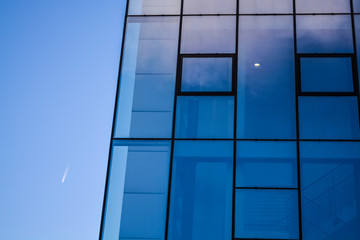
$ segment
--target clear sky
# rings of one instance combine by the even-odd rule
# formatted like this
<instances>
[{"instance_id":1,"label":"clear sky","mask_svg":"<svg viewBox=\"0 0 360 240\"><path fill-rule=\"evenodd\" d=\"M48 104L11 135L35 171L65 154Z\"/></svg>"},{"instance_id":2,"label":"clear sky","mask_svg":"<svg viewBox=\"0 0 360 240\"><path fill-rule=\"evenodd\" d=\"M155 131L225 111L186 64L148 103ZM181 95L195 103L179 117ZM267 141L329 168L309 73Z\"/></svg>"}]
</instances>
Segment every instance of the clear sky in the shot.
<instances>
[{"instance_id":1,"label":"clear sky","mask_svg":"<svg viewBox=\"0 0 360 240\"><path fill-rule=\"evenodd\" d=\"M0 225L1 239L12 240L45 240L67 239L86 240L97 239L100 222L115 95L123 24L124 0L0 0L0 164Z\"/></svg>"}]
</instances>

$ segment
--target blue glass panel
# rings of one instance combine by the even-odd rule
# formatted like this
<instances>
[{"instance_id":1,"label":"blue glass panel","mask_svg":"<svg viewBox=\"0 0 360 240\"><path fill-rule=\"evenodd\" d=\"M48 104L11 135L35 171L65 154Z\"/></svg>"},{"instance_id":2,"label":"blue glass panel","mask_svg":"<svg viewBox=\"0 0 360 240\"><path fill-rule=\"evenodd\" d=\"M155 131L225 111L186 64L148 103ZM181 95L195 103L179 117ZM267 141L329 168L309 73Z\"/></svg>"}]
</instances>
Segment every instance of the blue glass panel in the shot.
<instances>
[{"instance_id":1,"label":"blue glass panel","mask_svg":"<svg viewBox=\"0 0 360 240\"><path fill-rule=\"evenodd\" d=\"M228 91L232 91L232 58L218 57L214 58L212 57L192 58L183 58L182 73L181 87L181 91L191 92L196 91L213 92Z\"/></svg>"},{"instance_id":2,"label":"blue glass panel","mask_svg":"<svg viewBox=\"0 0 360 240\"><path fill-rule=\"evenodd\" d=\"M350 57L337 57L339 58L332 57L330 58L319 57L315 58L301 58L301 90L304 92L353 92L353 87L352 62Z\"/></svg>"},{"instance_id":3,"label":"blue glass panel","mask_svg":"<svg viewBox=\"0 0 360 240\"><path fill-rule=\"evenodd\" d=\"M231 96L180 96L177 100L175 136L177 138L233 138L234 118L234 98Z\"/></svg>"},{"instance_id":4,"label":"blue glass panel","mask_svg":"<svg viewBox=\"0 0 360 240\"><path fill-rule=\"evenodd\" d=\"M299 97L299 114L300 138L305 139L359 139L360 135L359 126L359 119L357 97Z\"/></svg>"},{"instance_id":5,"label":"blue glass panel","mask_svg":"<svg viewBox=\"0 0 360 240\"><path fill-rule=\"evenodd\" d=\"M237 120L237 138L254 139L292 139L296 137L295 117L294 62L293 21L292 16L239 16L239 23L238 85Z\"/></svg>"},{"instance_id":6,"label":"blue glass panel","mask_svg":"<svg viewBox=\"0 0 360 240\"><path fill-rule=\"evenodd\" d=\"M281 142L259 141L237 141L236 174L236 187L288 187L297 188L297 159L296 142Z\"/></svg>"},{"instance_id":7,"label":"blue glass panel","mask_svg":"<svg viewBox=\"0 0 360 240\"><path fill-rule=\"evenodd\" d=\"M129 3L128 14L131 15L157 15L162 14L166 15L173 14L179 14L180 12L180 5L181 1L179 0L130 0Z\"/></svg>"},{"instance_id":8,"label":"blue glass panel","mask_svg":"<svg viewBox=\"0 0 360 240\"><path fill-rule=\"evenodd\" d=\"M335 240L354 239L360 239L360 190L360 142L301 142L300 147L302 182L302 217L303 239Z\"/></svg>"},{"instance_id":9,"label":"blue glass panel","mask_svg":"<svg viewBox=\"0 0 360 240\"><path fill-rule=\"evenodd\" d=\"M184 13L187 14L236 14L236 0L224 0L220 1L216 0L184 0Z\"/></svg>"},{"instance_id":10,"label":"blue glass panel","mask_svg":"<svg viewBox=\"0 0 360 240\"><path fill-rule=\"evenodd\" d=\"M170 156L170 141L114 141L110 166L107 194L104 222L103 238L104 240L137 238L146 239L164 239L166 216L168 184Z\"/></svg>"},{"instance_id":11,"label":"blue glass panel","mask_svg":"<svg viewBox=\"0 0 360 240\"><path fill-rule=\"evenodd\" d=\"M350 1L348 0L297 0L296 3L296 12L299 13L350 13Z\"/></svg>"},{"instance_id":12,"label":"blue glass panel","mask_svg":"<svg viewBox=\"0 0 360 240\"><path fill-rule=\"evenodd\" d=\"M217 240L222 239L227 240L231 240L232 224L232 187L233 141L175 141L172 175L171 197L169 223L168 240Z\"/></svg>"},{"instance_id":13,"label":"blue glass panel","mask_svg":"<svg viewBox=\"0 0 360 240\"><path fill-rule=\"evenodd\" d=\"M236 190L235 211L235 237L240 238L283 239L299 239L298 210L298 199L297 190L267 190L240 189Z\"/></svg>"},{"instance_id":14,"label":"blue glass panel","mask_svg":"<svg viewBox=\"0 0 360 240\"><path fill-rule=\"evenodd\" d=\"M291 0L239 0L239 13L242 14L253 14L274 13L282 13L284 14L293 12L293 1Z\"/></svg>"},{"instance_id":15,"label":"blue glass panel","mask_svg":"<svg viewBox=\"0 0 360 240\"><path fill-rule=\"evenodd\" d=\"M353 0L354 12L356 13L360 13L360 0ZM359 18L358 16L357 18Z\"/></svg>"},{"instance_id":16,"label":"blue glass panel","mask_svg":"<svg viewBox=\"0 0 360 240\"><path fill-rule=\"evenodd\" d=\"M135 137L154 137L161 138L171 137L172 127L173 106L177 57L179 25L179 17L129 17L126 31L119 90L118 107L116 116L114 137L120 138Z\"/></svg>"},{"instance_id":17,"label":"blue glass panel","mask_svg":"<svg viewBox=\"0 0 360 240\"><path fill-rule=\"evenodd\" d=\"M360 15L355 15L354 18L355 22L355 26L356 42L357 49L358 53L357 54L358 72L359 81L360 83ZM359 8L360 11L360 0L358 0ZM360 87L360 84L359 85Z\"/></svg>"},{"instance_id":18,"label":"blue glass panel","mask_svg":"<svg viewBox=\"0 0 360 240\"><path fill-rule=\"evenodd\" d=\"M351 17L347 15L307 15L305 16L297 16L297 47L298 53L353 53L353 45L352 32Z\"/></svg>"},{"instance_id":19,"label":"blue glass panel","mask_svg":"<svg viewBox=\"0 0 360 240\"><path fill-rule=\"evenodd\" d=\"M182 28L181 53L235 53L236 20L236 16L183 16Z\"/></svg>"}]
</instances>

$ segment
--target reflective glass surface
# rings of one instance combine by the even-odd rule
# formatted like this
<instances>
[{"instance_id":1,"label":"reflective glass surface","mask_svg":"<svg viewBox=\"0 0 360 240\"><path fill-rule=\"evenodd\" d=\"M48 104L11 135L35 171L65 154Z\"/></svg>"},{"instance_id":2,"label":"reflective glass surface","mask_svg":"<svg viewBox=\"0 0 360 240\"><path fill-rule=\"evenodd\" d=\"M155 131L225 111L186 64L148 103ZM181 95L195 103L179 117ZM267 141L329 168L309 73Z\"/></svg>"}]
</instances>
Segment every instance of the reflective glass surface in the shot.
<instances>
[{"instance_id":1,"label":"reflective glass surface","mask_svg":"<svg viewBox=\"0 0 360 240\"><path fill-rule=\"evenodd\" d=\"M235 209L235 237L238 238L250 239L254 238L267 239L299 239L298 212L298 207L297 202L298 198L297 194L297 190L270 190L238 189L236 190Z\"/></svg>"},{"instance_id":2,"label":"reflective glass surface","mask_svg":"<svg viewBox=\"0 0 360 240\"><path fill-rule=\"evenodd\" d=\"M350 1L348 0L297 0L296 3L296 12L299 13L350 13Z\"/></svg>"},{"instance_id":3,"label":"reflective glass surface","mask_svg":"<svg viewBox=\"0 0 360 240\"><path fill-rule=\"evenodd\" d=\"M222 1L214 0L184 0L184 8L183 13L186 14L236 14L236 0L220 0Z\"/></svg>"},{"instance_id":4,"label":"reflective glass surface","mask_svg":"<svg viewBox=\"0 0 360 240\"><path fill-rule=\"evenodd\" d=\"M111 163L110 167L104 223L103 239L109 240L116 239L139 239L164 239L165 223L166 219L167 197L170 156L170 141L115 141L113 146Z\"/></svg>"},{"instance_id":5,"label":"reflective glass surface","mask_svg":"<svg viewBox=\"0 0 360 240\"><path fill-rule=\"evenodd\" d=\"M360 0L353 0L354 12L356 13L360 13Z\"/></svg>"},{"instance_id":6,"label":"reflective glass surface","mask_svg":"<svg viewBox=\"0 0 360 240\"><path fill-rule=\"evenodd\" d=\"M217 240L222 239L227 240L231 239L232 221L232 189L233 141L175 141L172 175L168 239L173 240Z\"/></svg>"},{"instance_id":7,"label":"reflective glass surface","mask_svg":"<svg viewBox=\"0 0 360 240\"><path fill-rule=\"evenodd\" d=\"M198 58L192 57L190 58L183 58L182 72L181 87L181 91L192 92L217 92L232 91L232 58L218 57L206 57Z\"/></svg>"},{"instance_id":8,"label":"reflective glass surface","mask_svg":"<svg viewBox=\"0 0 360 240\"><path fill-rule=\"evenodd\" d=\"M357 51L357 55L358 71L359 83L360 81L360 15L355 15L354 17L355 27L356 41ZM358 0L359 4L360 5L360 0ZM360 6L358 7L360 8Z\"/></svg>"},{"instance_id":9,"label":"reflective glass surface","mask_svg":"<svg viewBox=\"0 0 360 240\"><path fill-rule=\"evenodd\" d=\"M297 47L298 53L352 53L353 51L352 29L351 24L351 17L347 15L308 15L304 16L296 16L297 24Z\"/></svg>"},{"instance_id":10,"label":"reflective glass surface","mask_svg":"<svg viewBox=\"0 0 360 240\"><path fill-rule=\"evenodd\" d=\"M272 13L292 13L293 11L293 1L291 0L239 0L239 13L242 14L253 14Z\"/></svg>"},{"instance_id":11,"label":"reflective glass surface","mask_svg":"<svg viewBox=\"0 0 360 240\"><path fill-rule=\"evenodd\" d=\"M360 142L301 142L300 147L302 182L302 218L303 222L302 226L304 239L329 239L333 240L356 239L360 239L360 210L359 206L360 202L360 180L359 176L360 170Z\"/></svg>"},{"instance_id":12,"label":"reflective glass surface","mask_svg":"<svg viewBox=\"0 0 360 240\"><path fill-rule=\"evenodd\" d=\"M301 90L304 92L352 92L353 90L352 62L350 57L328 57L317 57L315 58L301 58L300 62L301 70Z\"/></svg>"},{"instance_id":13,"label":"reflective glass surface","mask_svg":"<svg viewBox=\"0 0 360 240\"><path fill-rule=\"evenodd\" d=\"M254 139L263 139L267 138L282 139L291 139L296 137L295 122L294 55L293 30L293 20L291 16L239 16L239 23L238 85L237 120L237 138Z\"/></svg>"},{"instance_id":14,"label":"reflective glass surface","mask_svg":"<svg viewBox=\"0 0 360 240\"><path fill-rule=\"evenodd\" d=\"M131 15L153 15L166 14L164 15L173 14L179 14L180 12L180 6L181 0L129 0L129 5L128 14Z\"/></svg>"},{"instance_id":15,"label":"reflective glass surface","mask_svg":"<svg viewBox=\"0 0 360 240\"><path fill-rule=\"evenodd\" d=\"M234 97L230 96L179 96L177 99L177 103L175 133L175 138L233 138L234 116Z\"/></svg>"},{"instance_id":16,"label":"reflective glass surface","mask_svg":"<svg viewBox=\"0 0 360 240\"><path fill-rule=\"evenodd\" d=\"M126 32L120 81L118 102L114 137L122 138L131 137L171 137L176 67L177 60L179 17L129 17Z\"/></svg>"},{"instance_id":17,"label":"reflective glass surface","mask_svg":"<svg viewBox=\"0 0 360 240\"><path fill-rule=\"evenodd\" d=\"M236 162L236 187L278 187L297 188L297 177L296 142L282 142L260 141L237 141Z\"/></svg>"},{"instance_id":18,"label":"reflective glass surface","mask_svg":"<svg viewBox=\"0 0 360 240\"><path fill-rule=\"evenodd\" d=\"M299 116L300 138L305 139L359 139L360 135L359 126L359 119L357 97L299 97Z\"/></svg>"},{"instance_id":19,"label":"reflective glass surface","mask_svg":"<svg viewBox=\"0 0 360 240\"><path fill-rule=\"evenodd\" d=\"M183 53L235 53L235 40L236 20L236 16L183 16L182 30L181 51Z\"/></svg>"}]
</instances>

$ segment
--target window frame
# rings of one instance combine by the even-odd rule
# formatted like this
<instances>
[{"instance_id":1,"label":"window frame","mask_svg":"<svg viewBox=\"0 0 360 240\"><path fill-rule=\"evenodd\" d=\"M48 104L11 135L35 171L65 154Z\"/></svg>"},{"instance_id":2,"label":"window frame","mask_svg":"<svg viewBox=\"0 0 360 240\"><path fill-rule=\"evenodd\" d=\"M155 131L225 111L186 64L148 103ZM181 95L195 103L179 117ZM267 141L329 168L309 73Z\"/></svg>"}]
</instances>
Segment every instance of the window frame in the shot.
<instances>
[{"instance_id":1,"label":"window frame","mask_svg":"<svg viewBox=\"0 0 360 240\"><path fill-rule=\"evenodd\" d=\"M236 54L180 54L179 59L177 70L176 79L176 96L235 96L236 94L237 69L236 58ZM232 60L232 66L231 87L231 91L183 91L181 90L182 82L183 60L185 58L231 58Z\"/></svg>"},{"instance_id":2,"label":"window frame","mask_svg":"<svg viewBox=\"0 0 360 240\"><path fill-rule=\"evenodd\" d=\"M296 70L296 83L297 95L298 97L303 96L358 96L359 93L358 76L357 68L355 59L355 55L351 53L312 53L308 54L297 54L296 57L295 61L296 67L295 72ZM301 59L303 58L350 58L351 60L352 74L353 91L345 92L313 92L303 91L301 87Z\"/></svg>"}]
</instances>

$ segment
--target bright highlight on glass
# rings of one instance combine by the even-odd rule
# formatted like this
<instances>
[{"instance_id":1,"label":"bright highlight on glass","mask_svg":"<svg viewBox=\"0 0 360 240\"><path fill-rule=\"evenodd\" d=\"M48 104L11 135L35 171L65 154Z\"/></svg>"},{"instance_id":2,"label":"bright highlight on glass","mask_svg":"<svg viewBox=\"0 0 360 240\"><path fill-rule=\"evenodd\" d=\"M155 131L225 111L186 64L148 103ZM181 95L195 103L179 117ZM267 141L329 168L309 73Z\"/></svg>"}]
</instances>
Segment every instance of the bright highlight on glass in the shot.
<instances>
[{"instance_id":1,"label":"bright highlight on glass","mask_svg":"<svg viewBox=\"0 0 360 240\"><path fill-rule=\"evenodd\" d=\"M259 63L255 63L254 66L256 67L260 67L260 64Z\"/></svg>"}]
</instances>

